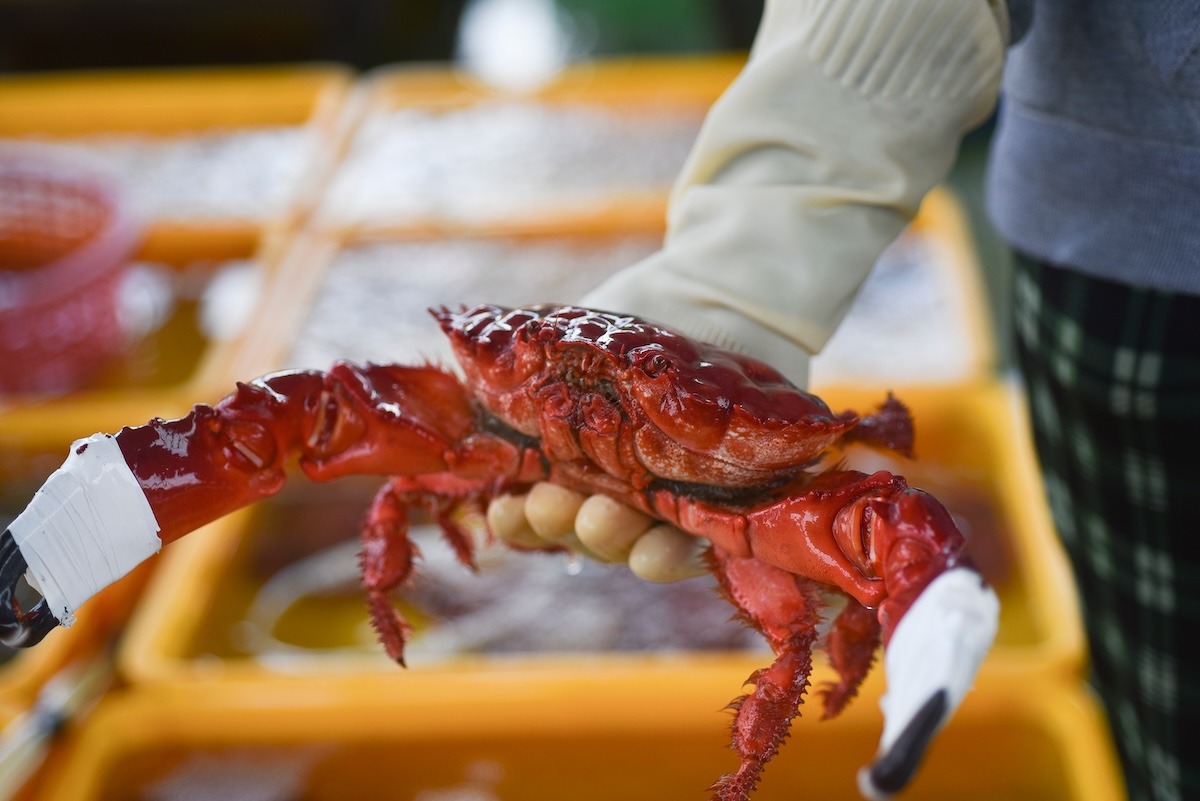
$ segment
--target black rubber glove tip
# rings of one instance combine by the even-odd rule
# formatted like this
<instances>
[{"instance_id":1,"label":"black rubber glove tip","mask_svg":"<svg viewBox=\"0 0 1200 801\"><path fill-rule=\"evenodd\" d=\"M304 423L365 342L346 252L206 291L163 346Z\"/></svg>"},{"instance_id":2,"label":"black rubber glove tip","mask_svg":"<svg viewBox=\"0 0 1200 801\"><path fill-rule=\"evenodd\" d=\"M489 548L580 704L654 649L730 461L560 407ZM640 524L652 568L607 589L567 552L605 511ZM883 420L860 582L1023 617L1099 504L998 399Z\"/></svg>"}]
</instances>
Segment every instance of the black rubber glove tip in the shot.
<instances>
[{"instance_id":1,"label":"black rubber glove tip","mask_svg":"<svg viewBox=\"0 0 1200 801\"><path fill-rule=\"evenodd\" d=\"M882 795L892 795L899 792L908 784L921 761L932 739L946 716L949 704L947 690L938 691L925 702L898 738L890 750L874 762L868 770L869 779Z\"/></svg>"},{"instance_id":2,"label":"black rubber glove tip","mask_svg":"<svg viewBox=\"0 0 1200 801\"><path fill-rule=\"evenodd\" d=\"M59 620L50 612L48 604L43 598L28 612L22 611L16 596L18 586L29 566L20 551L10 530L6 529L0 537L0 643L13 648L27 647L37 644L51 631L59 625Z\"/></svg>"}]
</instances>

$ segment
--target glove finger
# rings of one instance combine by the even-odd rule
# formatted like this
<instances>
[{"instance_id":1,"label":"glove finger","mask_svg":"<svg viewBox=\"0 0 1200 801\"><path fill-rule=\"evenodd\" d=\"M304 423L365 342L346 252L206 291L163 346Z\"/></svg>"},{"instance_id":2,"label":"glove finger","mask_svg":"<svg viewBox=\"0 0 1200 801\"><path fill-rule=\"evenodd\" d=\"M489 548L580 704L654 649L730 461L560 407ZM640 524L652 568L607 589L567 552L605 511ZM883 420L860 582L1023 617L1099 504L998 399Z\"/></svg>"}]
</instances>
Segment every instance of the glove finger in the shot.
<instances>
[{"instance_id":1,"label":"glove finger","mask_svg":"<svg viewBox=\"0 0 1200 801\"><path fill-rule=\"evenodd\" d=\"M662 524L653 527L635 542L629 556L629 565L634 574L645 580L655 582L672 582L704 574L707 570L703 555L708 546L707 541L688 534L666 524Z\"/></svg>"},{"instance_id":2,"label":"glove finger","mask_svg":"<svg viewBox=\"0 0 1200 801\"><path fill-rule=\"evenodd\" d=\"M575 530L579 539L587 548L605 561L616 562L626 562L634 544L653 524L652 518L605 495L593 495L584 501L575 518Z\"/></svg>"},{"instance_id":3,"label":"glove finger","mask_svg":"<svg viewBox=\"0 0 1200 801\"><path fill-rule=\"evenodd\" d=\"M587 496L583 494L549 482L542 482L535 485L528 495L525 505L525 515L532 530L546 542L554 544L564 544L568 540L574 540L575 520L579 510Z\"/></svg>"},{"instance_id":4,"label":"glove finger","mask_svg":"<svg viewBox=\"0 0 1200 801\"><path fill-rule=\"evenodd\" d=\"M534 531L530 525L526 516L527 495L503 495L492 500L487 507L487 522L493 534L502 542L515 548L543 548L547 544Z\"/></svg>"}]
</instances>

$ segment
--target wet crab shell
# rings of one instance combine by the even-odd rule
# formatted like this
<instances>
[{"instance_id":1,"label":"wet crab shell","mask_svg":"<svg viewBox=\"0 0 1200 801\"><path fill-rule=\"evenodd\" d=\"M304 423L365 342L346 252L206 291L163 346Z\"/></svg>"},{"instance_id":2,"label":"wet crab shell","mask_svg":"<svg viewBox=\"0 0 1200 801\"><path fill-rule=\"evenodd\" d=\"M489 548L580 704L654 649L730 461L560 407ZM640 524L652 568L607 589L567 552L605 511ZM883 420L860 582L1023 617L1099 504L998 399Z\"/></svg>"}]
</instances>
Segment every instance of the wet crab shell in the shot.
<instances>
[{"instance_id":1,"label":"wet crab shell","mask_svg":"<svg viewBox=\"0 0 1200 801\"><path fill-rule=\"evenodd\" d=\"M455 312L444 308L431 311L448 337L474 396L489 413L523 434L543 439L564 424L573 430L580 452L592 456L600 439L635 460L621 459L626 469L667 480L730 487L746 487L773 483L809 465L859 422L854 414L835 415L823 401L795 387L781 373L758 361L695 342L671 330L631 316L567 306L539 306L511 309L488 304ZM564 423L559 410L570 410L574 417Z\"/></svg>"}]
</instances>

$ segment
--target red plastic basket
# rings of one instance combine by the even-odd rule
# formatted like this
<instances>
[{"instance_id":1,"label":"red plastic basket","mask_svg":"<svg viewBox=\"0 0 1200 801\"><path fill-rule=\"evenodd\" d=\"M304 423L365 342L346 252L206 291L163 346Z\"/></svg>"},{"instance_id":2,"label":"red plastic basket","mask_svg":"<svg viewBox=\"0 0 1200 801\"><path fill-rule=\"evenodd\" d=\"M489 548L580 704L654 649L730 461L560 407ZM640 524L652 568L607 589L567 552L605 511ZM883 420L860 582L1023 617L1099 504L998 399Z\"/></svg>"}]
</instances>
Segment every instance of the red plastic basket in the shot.
<instances>
[{"instance_id":1,"label":"red plastic basket","mask_svg":"<svg viewBox=\"0 0 1200 801\"><path fill-rule=\"evenodd\" d=\"M114 180L77 162L40 149L14 148L0 151L0 394L67 392L84 384L125 344L119 308L121 281L138 242L140 229Z\"/></svg>"}]
</instances>

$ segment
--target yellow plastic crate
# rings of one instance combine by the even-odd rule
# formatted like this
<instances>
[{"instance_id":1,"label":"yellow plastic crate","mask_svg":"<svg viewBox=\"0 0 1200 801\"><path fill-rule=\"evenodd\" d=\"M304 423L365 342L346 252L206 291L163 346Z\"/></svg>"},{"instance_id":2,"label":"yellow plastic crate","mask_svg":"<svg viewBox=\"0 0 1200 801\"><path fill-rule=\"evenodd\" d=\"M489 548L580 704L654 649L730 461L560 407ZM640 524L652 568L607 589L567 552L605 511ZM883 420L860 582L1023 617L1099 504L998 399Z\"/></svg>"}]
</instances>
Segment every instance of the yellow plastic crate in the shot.
<instances>
[{"instance_id":1,"label":"yellow plastic crate","mask_svg":"<svg viewBox=\"0 0 1200 801\"><path fill-rule=\"evenodd\" d=\"M283 346L275 351L262 350L256 361L278 368L326 368L336 359L384 363L450 359L443 336L425 312L429 306L487 303L575 302L611 275L653 253L661 245L661 224L645 220L612 227L580 226L525 232L461 231L454 233L426 231L368 235L307 230L292 248L297 254L280 289L288 294L284 303L271 298L258 319L262 342ZM929 195L909 229L882 256L858 300L824 352L813 361L811 378L815 385L957 384L990 378L995 370L996 350L980 268L972 250L961 204L949 190L940 188Z\"/></svg>"},{"instance_id":2,"label":"yellow plastic crate","mask_svg":"<svg viewBox=\"0 0 1200 801\"><path fill-rule=\"evenodd\" d=\"M176 418L198 402L212 403L233 389L234 380L253 377L274 367L267 357L278 353L287 331L270 323L288 313L289 306L302 302L289 276L301 273L310 254L290 245L265 244L253 259L216 262L190 260L158 268L180 286L199 285L201 292L212 290L220 276L239 276L238 302L245 304L243 318L211 330L202 322L202 302L183 290L172 297L170 311L146 333L138 336L88 385L58 396L18 395L0 396L0 476L37 486L64 459L70 442L97 432L115 433L124 425L141 425L153 417Z\"/></svg>"},{"instance_id":3,"label":"yellow plastic crate","mask_svg":"<svg viewBox=\"0 0 1200 801\"><path fill-rule=\"evenodd\" d=\"M629 229L610 233L585 232L509 235L418 236L331 241L308 279L312 281L308 307L295 309L294 330L275 360L282 366L327 369L333 361L420 363L431 357L445 363L452 358L445 346L445 337L427 310L431 307L492 303L506 305L577 300L609 276L656 251L662 238L656 231Z\"/></svg>"},{"instance_id":4,"label":"yellow plastic crate","mask_svg":"<svg viewBox=\"0 0 1200 801\"><path fill-rule=\"evenodd\" d=\"M118 365L107 378L92 387L56 398L0 397L0 523L18 516L47 477L62 463L73 440L98 432L117 433L124 425L141 425L154 418L184 415L193 403L215 401L232 389L235 377L260 375L272 366L266 359L281 348L272 328L250 325L240 335L225 341L205 341L195 328L195 304L186 304L154 336L136 346L129 360L134 366ZM38 690L68 661L107 647L109 639L124 625L157 561L155 557L119 583L106 589L78 610L84 622L69 628L56 628L35 648L14 650L0 666L0 705L10 703L17 709L31 703ZM271 311L273 303L285 308L294 300L288 290L288 261L304 254L281 255L279 264L257 264L252 268L264 284L265 309Z\"/></svg>"},{"instance_id":5,"label":"yellow plastic crate","mask_svg":"<svg viewBox=\"0 0 1200 801\"><path fill-rule=\"evenodd\" d=\"M260 310L251 313L251 325L239 335L217 340L206 337L197 322L198 305L193 296L179 297L170 315L148 334L131 343L130 350L96 381L73 393L53 398L14 396L0 397L0 475L32 475L40 482L62 459L71 440L99 431L114 432L124 425L183 414L194 402L215 402L245 370L264 371L272 365L257 360L258 349L275 342L272 328L260 322L265 309L294 300L286 281L277 289L270 286L298 255L288 251L337 150L353 74L344 66L315 64L282 67L185 69L24 75L0 78L0 140L71 140L94 135L161 137L164 142L181 141L207 134L275 126L303 131L310 144L296 180L295 196L278 213L255 219L197 219L164 217L150 223L139 259L159 265L181 283L197 284L206 266L244 260L251 262L261 288Z\"/></svg>"},{"instance_id":6,"label":"yellow plastic crate","mask_svg":"<svg viewBox=\"0 0 1200 801\"><path fill-rule=\"evenodd\" d=\"M307 212L338 148L346 102L354 81L350 69L331 63L272 67L206 68L33 74L0 78L0 139L83 146L90 138L94 156L97 138L105 137L104 148L117 145L133 152L167 148L164 185L173 177L192 175L188 184L153 188L165 197L156 200L142 250L142 258L176 263L192 258L246 258L258 249L269 228L293 228ZM268 130L297 133L294 155L299 159L286 175L290 188L271 210L222 215L220 208L205 214L159 204L200 192L217 175L189 173L181 165L207 163L213 168L213 152L238 153L238 140L213 141L204 137L247 135ZM156 170L142 170L126 176L135 194ZM284 150L284 142L266 146L256 143L259 162ZM198 152L175 150L194 142ZM124 163L114 156L110 163ZM247 187L248 193L263 187Z\"/></svg>"},{"instance_id":7,"label":"yellow plastic crate","mask_svg":"<svg viewBox=\"0 0 1200 801\"><path fill-rule=\"evenodd\" d=\"M136 686L185 686L217 695L236 685L289 686L302 694L324 685L331 677L374 675L384 679L403 675L383 652L369 624L357 575L357 535L365 506L377 482L353 480L330 486L294 488L294 492L222 520L172 545L152 588L131 620L117 658L122 677ZM667 663L684 673L696 662L732 653L750 663L765 664L771 658L760 638L729 619L732 609L717 597L709 581L701 579L665 586L640 582L624 568L590 564L578 566L584 575L573 575L571 561L561 555L481 554L479 577L450 562L424 528L414 532L426 557L417 569L432 593L412 595L402 605L419 633L407 650L408 673L461 673L508 683L515 667L543 676L570 675L582 658L627 676L667 655ZM489 619L486 643L468 634L474 651L444 653L449 628L435 622L440 609L462 603L474 611L450 616L456 626L476 627L480 610ZM640 622L629 637L612 623L638 604L666 610L669 616ZM305 572L294 598L284 573L289 570ZM579 636L580 629L598 632L593 638ZM439 574L451 579L444 585L432 579ZM289 599L277 607L280 592ZM500 599L485 607L487 597Z\"/></svg>"},{"instance_id":8,"label":"yellow plastic crate","mask_svg":"<svg viewBox=\"0 0 1200 801\"><path fill-rule=\"evenodd\" d=\"M731 688L745 678L743 663L718 660L681 672L666 664L621 671L582 660L570 675L523 669L486 677L463 674L333 678L304 695L262 685L230 687L216 697L135 689L109 696L79 730L64 761L47 777L44 798L59 801L112 801L191 798L188 792L257 792L271 798L376 800L442 798L553 800L707 798L706 785L737 763L726 746L728 717L719 711ZM933 745L905 799L1053 799L1057 801L1119 801L1122 796L1112 748L1092 698L1079 688L1038 677L1020 681L991 676L972 694ZM767 768L755 799L858 799L854 772L872 757L879 737L878 683L870 683L863 696L838 719L822 723L814 714L797 719L791 738Z\"/></svg>"},{"instance_id":9,"label":"yellow plastic crate","mask_svg":"<svg viewBox=\"0 0 1200 801\"><path fill-rule=\"evenodd\" d=\"M745 57L638 58L591 62L566 69L549 84L531 93L512 93L480 83L454 69L405 66L382 68L364 77L359 89L352 131L317 218L320 227L352 236L420 232L484 231L489 233L606 231L662 225L668 192L707 110L736 75Z\"/></svg>"},{"instance_id":10,"label":"yellow plastic crate","mask_svg":"<svg viewBox=\"0 0 1200 801\"><path fill-rule=\"evenodd\" d=\"M9 801L32 801L38 797L45 777L54 771L63 758L66 751L61 734L88 713L110 687L112 678L111 657L108 649L85 647L77 638L67 664L56 671L35 699L23 698L16 702L10 697L0 704L0 737L4 738L0 750L0 796Z\"/></svg>"},{"instance_id":11,"label":"yellow plastic crate","mask_svg":"<svg viewBox=\"0 0 1200 801\"><path fill-rule=\"evenodd\" d=\"M828 386L887 386L893 384L954 384L989 379L996 373L997 353L983 273L972 242L967 215L959 198L948 187L937 187L927 195L911 225L883 252L841 324L821 351L810 362L809 385L819 394Z\"/></svg>"}]
</instances>

